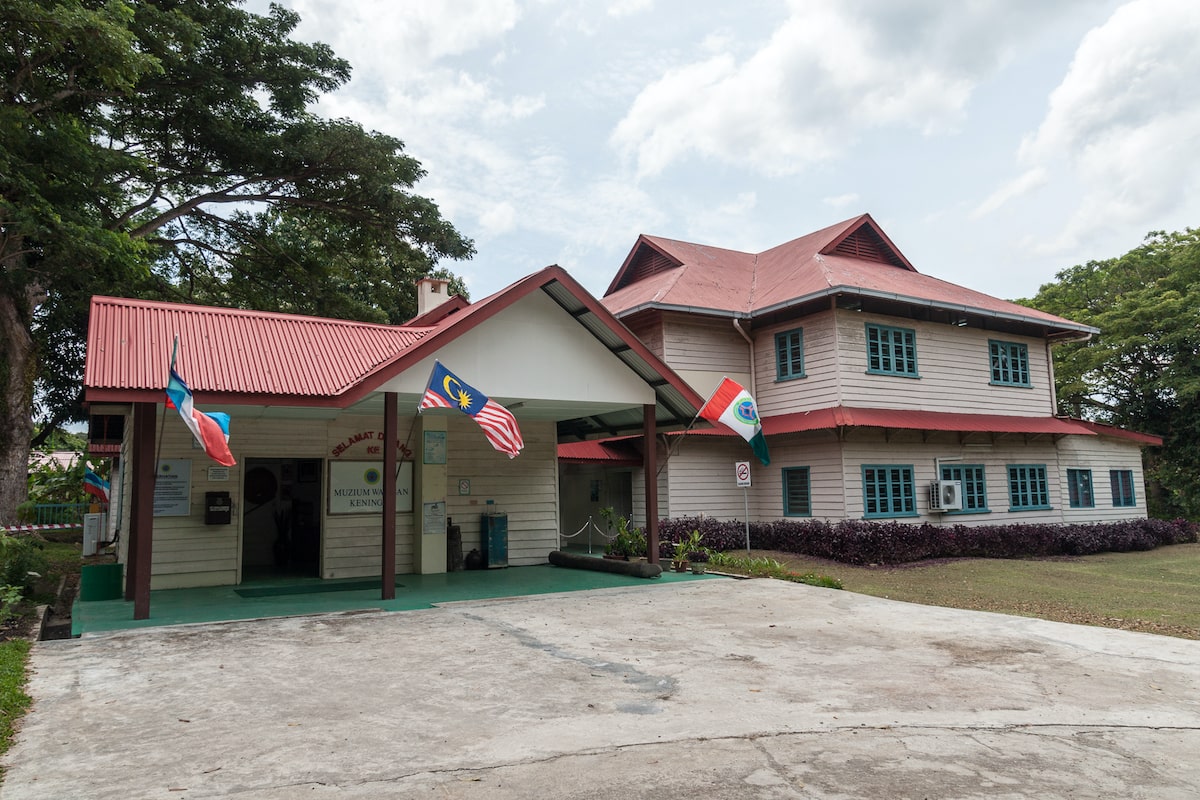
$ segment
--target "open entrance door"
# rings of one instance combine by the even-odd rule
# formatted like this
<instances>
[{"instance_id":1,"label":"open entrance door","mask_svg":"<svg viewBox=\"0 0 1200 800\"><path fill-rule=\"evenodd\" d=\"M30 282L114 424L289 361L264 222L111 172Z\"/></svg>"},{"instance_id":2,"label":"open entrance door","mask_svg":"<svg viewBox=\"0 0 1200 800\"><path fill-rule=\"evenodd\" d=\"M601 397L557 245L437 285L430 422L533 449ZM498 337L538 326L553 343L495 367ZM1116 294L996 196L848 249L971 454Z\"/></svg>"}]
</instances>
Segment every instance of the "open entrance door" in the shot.
<instances>
[{"instance_id":1,"label":"open entrance door","mask_svg":"<svg viewBox=\"0 0 1200 800\"><path fill-rule=\"evenodd\" d=\"M246 459L242 530L242 581L282 576L319 577L321 545L321 477L322 461L318 459Z\"/></svg>"}]
</instances>

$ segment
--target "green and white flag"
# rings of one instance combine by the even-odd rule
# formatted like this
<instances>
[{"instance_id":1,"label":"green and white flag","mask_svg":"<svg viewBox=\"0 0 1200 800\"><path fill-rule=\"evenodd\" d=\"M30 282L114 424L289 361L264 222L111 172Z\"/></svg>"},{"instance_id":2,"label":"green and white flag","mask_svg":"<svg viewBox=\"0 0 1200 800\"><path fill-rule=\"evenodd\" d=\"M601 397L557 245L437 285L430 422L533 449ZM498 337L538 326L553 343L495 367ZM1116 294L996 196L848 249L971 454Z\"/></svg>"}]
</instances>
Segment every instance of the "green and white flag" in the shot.
<instances>
[{"instance_id":1,"label":"green and white flag","mask_svg":"<svg viewBox=\"0 0 1200 800\"><path fill-rule=\"evenodd\" d=\"M714 422L720 422L737 433L750 444L755 454L764 465L768 465L770 460L755 401L748 391L740 385L726 377L699 412L699 416Z\"/></svg>"}]
</instances>

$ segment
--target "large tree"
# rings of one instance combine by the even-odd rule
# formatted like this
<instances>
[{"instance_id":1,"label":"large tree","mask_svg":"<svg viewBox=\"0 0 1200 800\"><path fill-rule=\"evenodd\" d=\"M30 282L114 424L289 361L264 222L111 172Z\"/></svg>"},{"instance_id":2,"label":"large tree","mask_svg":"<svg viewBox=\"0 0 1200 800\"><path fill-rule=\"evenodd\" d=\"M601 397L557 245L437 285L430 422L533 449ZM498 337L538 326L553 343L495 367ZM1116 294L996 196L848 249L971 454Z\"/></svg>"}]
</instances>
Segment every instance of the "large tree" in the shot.
<instances>
[{"instance_id":1,"label":"large tree","mask_svg":"<svg viewBox=\"0 0 1200 800\"><path fill-rule=\"evenodd\" d=\"M427 273L453 277L436 266L441 258L469 258L474 250L430 201L409 191L425 175L419 163L404 153L401 142L346 121L322 119L308 110L312 101L347 81L350 67L325 46L290 39L299 17L275 5L265 17L247 12L232 0L0 0L0 68L4 82L0 104L0 521L10 518L23 492L35 397L47 431L81 413L78 404L88 299L94 293L173 298L399 322L415 311L411 283Z\"/></svg>"},{"instance_id":2,"label":"large tree","mask_svg":"<svg viewBox=\"0 0 1200 800\"><path fill-rule=\"evenodd\" d=\"M1143 245L1118 258L1079 265L1060 272L1055 283L1044 285L1028 305L1100 328L1101 333L1084 343L1064 345L1056 351L1055 367L1061 411L1163 436L1164 445L1147 451L1146 465L1150 492L1150 510L1154 515L1200 518L1200 230L1190 229L1180 233L1151 232Z\"/></svg>"}]
</instances>

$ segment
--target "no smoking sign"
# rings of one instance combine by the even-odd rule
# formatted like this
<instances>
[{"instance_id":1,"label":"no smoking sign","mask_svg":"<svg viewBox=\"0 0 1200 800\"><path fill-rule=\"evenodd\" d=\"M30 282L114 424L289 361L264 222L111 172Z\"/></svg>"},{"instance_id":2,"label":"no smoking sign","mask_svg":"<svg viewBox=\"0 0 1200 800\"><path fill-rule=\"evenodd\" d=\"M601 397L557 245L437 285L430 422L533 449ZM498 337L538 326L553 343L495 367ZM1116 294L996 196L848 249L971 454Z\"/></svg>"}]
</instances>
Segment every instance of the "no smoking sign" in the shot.
<instances>
[{"instance_id":1,"label":"no smoking sign","mask_svg":"<svg viewBox=\"0 0 1200 800\"><path fill-rule=\"evenodd\" d=\"M751 477L750 462L746 461L735 462L735 468L736 486L741 487L747 487L751 486Z\"/></svg>"}]
</instances>

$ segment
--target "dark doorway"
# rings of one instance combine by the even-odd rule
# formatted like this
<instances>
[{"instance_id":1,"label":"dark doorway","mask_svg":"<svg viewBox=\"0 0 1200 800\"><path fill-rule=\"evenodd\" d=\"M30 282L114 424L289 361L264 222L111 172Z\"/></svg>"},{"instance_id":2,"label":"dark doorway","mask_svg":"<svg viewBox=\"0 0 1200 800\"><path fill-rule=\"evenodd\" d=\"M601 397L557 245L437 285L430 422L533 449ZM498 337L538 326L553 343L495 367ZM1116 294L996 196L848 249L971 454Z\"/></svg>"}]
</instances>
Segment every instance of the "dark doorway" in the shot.
<instances>
[{"instance_id":1,"label":"dark doorway","mask_svg":"<svg viewBox=\"0 0 1200 800\"><path fill-rule=\"evenodd\" d=\"M322 461L318 459L247 459L245 465L242 537L242 581L278 576L319 577L321 545L321 479Z\"/></svg>"}]
</instances>

